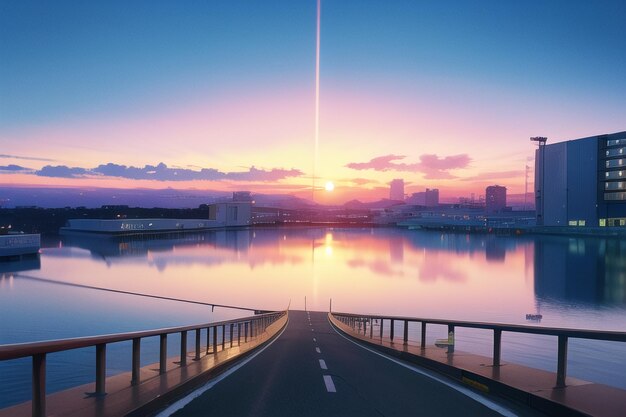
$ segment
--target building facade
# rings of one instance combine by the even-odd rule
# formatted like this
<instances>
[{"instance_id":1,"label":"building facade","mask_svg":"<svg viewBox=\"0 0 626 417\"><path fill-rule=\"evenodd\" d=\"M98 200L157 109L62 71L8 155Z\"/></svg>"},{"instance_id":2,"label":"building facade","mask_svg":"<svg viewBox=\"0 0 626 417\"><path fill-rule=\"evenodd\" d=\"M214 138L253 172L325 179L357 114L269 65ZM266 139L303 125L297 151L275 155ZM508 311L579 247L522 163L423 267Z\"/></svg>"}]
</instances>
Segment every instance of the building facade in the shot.
<instances>
[{"instance_id":1,"label":"building facade","mask_svg":"<svg viewBox=\"0 0 626 417\"><path fill-rule=\"evenodd\" d=\"M495 185L486 187L485 200L485 207L488 212L498 212L502 211L506 208L507 196L507 191L506 187Z\"/></svg>"},{"instance_id":2,"label":"building facade","mask_svg":"<svg viewBox=\"0 0 626 417\"><path fill-rule=\"evenodd\" d=\"M608 226L626 226L626 132L594 136L547 145L540 145L535 154L535 196L537 224L547 226L603 227Z\"/></svg>"}]
</instances>

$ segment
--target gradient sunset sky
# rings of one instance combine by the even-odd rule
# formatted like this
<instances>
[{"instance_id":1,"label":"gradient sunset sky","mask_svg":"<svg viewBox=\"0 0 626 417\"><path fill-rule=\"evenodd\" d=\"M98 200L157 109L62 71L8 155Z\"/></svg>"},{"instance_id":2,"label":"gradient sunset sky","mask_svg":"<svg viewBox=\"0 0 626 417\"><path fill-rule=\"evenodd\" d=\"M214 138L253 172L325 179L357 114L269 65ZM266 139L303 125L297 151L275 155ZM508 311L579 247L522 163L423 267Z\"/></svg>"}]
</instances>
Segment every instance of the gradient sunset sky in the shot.
<instances>
[{"instance_id":1,"label":"gradient sunset sky","mask_svg":"<svg viewBox=\"0 0 626 417\"><path fill-rule=\"evenodd\" d=\"M56 185L133 188L188 188L283 193L310 198L314 148L316 0L254 1L53 1L0 1L0 6L0 186ZM509 193L524 193L524 165L533 165L534 148L529 136L545 135L552 142L624 130L626 123L626 1L370 1L322 0L321 15L319 161L316 172L318 186L333 180L336 191L316 193L316 201L335 204L351 199L372 200L388 196L388 182L394 178L405 178L408 193L439 187L443 199L483 193L486 185L498 184L509 187Z\"/></svg>"}]
</instances>

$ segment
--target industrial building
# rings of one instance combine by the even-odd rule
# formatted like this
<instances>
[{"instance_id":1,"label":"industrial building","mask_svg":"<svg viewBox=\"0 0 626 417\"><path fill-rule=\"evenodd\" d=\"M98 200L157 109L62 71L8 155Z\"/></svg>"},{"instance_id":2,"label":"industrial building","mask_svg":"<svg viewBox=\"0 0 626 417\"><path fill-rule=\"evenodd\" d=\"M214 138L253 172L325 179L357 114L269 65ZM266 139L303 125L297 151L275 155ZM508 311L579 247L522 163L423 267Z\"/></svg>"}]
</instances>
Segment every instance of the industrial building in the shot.
<instances>
[{"instance_id":1,"label":"industrial building","mask_svg":"<svg viewBox=\"0 0 626 417\"><path fill-rule=\"evenodd\" d=\"M626 131L617 133L600 135L546 145L544 137L535 153L535 195L537 224L541 226L565 226L588 227L626 226Z\"/></svg>"},{"instance_id":2,"label":"industrial building","mask_svg":"<svg viewBox=\"0 0 626 417\"><path fill-rule=\"evenodd\" d=\"M103 234L124 235L196 231L214 229L249 226L251 221L251 202L241 201L230 201L211 204L209 206L209 215L207 219L181 219L159 218L133 219L69 219L65 227L60 228L60 234L81 234L86 233L91 234L98 233Z\"/></svg>"}]
</instances>

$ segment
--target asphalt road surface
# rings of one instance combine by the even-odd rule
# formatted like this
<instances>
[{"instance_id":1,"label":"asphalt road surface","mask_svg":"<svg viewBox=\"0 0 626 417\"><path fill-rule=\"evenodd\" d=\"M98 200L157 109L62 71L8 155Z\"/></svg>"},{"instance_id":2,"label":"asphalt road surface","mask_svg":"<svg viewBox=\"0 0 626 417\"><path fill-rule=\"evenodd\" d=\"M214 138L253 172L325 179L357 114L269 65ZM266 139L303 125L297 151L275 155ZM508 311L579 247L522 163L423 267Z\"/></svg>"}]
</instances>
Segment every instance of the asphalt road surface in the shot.
<instances>
[{"instance_id":1,"label":"asphalt road surface","mask_svg":"<svg viewBox=\"0 0 626 417\"><path fill-rule=\"evenodd\" d=\"M177 417L196 416L266 416L270 417L323 416L490 416L509 415L539 415L501 400L491 406L485 405L449 386L398 364L386 358L362 348L338 334L329 324L326 313L316 312L290 311L288 324L283 334L261 353L239 369L213 386L173 415ZM475 396L483 397L470 390Z\"/></svg>"}]
</instances>

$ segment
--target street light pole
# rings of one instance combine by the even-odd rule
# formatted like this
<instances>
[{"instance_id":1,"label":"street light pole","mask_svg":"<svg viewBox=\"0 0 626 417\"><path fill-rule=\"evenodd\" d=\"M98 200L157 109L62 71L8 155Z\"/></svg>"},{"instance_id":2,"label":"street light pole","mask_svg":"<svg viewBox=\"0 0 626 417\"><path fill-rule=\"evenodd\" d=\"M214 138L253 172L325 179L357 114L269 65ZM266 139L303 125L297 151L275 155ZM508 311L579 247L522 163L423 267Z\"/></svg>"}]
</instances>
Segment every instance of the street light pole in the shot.
<instances>
[{"instance_id":1,"label":"street light pole","mask_svg":"<svg viewBox=\"0 0 626 417\"><path fill-rule=\"evenodd\" d=\"M545 152L545 145L547 141L547 137L537 136L539 137L531 137L529 141L538 142L539 150L541 158L541 196L540 194L541 215L540 225L542 226L544 225L545 211L544 213L545 207ZM535 170L538 168L535 166Z\"/></svg>"}]
</instances>

